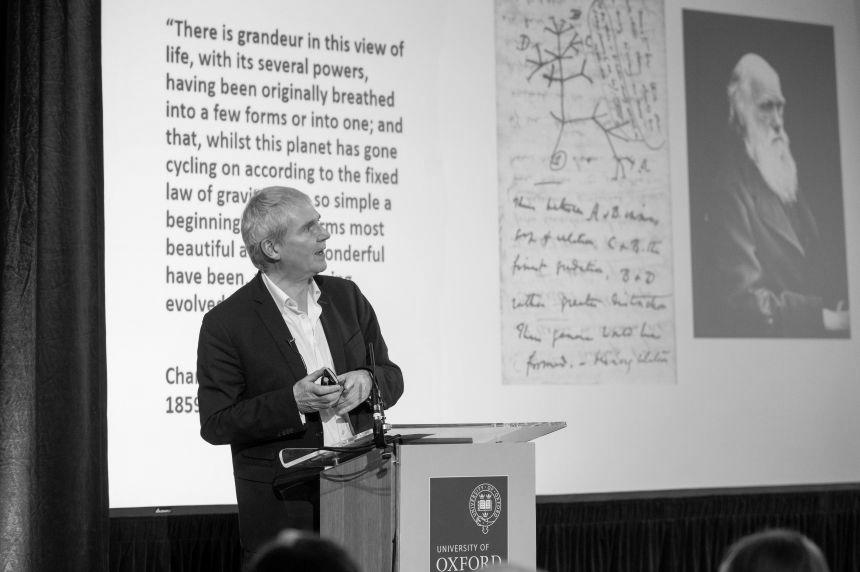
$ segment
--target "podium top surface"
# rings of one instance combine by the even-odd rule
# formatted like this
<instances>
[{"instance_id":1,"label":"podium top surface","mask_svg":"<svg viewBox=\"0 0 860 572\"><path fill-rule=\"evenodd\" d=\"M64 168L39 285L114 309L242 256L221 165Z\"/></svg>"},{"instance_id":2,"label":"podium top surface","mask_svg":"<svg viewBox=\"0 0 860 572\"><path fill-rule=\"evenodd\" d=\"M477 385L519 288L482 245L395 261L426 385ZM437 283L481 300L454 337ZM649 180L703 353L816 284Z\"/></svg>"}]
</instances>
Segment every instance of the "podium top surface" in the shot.
<instances>
[{"instance_id":1,"label":"podium top surface","mask_svg":"<svg viewBox=\"0 0 860 572\"><path fill-rule=\"evenodd\" d=\"M421 425L392 425L387 432L388 435L401 436L405 444L420 443L502 443L527 442L566 427L566 421L552 422L492 423Z\"/></svg>"},{"instance_id":2,"label":"podium top surface","mask_svg":"<svg viewBox=\"0 0 860 572\"><path fill-rule=\"evenodd\" d=\"M471 444L527 442L566 427L566 422L548 422L492 423L391 425L386 432L386 437L404 445L439 444ZM372 446L373 440L372 430L367 430L334 447L319 449L282 449L279 456L283 469L316 467L321 468L337 464Z\"/></svg>"}]
</instances>

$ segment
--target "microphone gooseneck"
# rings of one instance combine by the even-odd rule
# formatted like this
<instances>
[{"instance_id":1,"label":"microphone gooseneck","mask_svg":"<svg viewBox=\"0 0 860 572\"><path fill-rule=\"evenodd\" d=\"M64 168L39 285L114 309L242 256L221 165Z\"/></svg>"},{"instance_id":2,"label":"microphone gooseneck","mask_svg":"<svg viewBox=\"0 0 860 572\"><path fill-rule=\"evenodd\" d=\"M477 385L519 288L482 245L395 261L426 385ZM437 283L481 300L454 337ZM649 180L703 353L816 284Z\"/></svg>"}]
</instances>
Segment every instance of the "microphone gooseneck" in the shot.
<instances>
[{"instance_id":1,"label":"microphone gooseneck","mask_svg":"<svg viewBox=\"0 0 860 572\"><path fill-rule=\"evenodd\" d=\"M372 427L373 435L373 440L376 447L382 449L386 448L385 435L385 424L384 404L375 373L376 367L373 345L370 342L367 346L370 362L371 374L371 384L370 397L372 409L372 417L373 423Z\"/></svg>"}]
</instances>

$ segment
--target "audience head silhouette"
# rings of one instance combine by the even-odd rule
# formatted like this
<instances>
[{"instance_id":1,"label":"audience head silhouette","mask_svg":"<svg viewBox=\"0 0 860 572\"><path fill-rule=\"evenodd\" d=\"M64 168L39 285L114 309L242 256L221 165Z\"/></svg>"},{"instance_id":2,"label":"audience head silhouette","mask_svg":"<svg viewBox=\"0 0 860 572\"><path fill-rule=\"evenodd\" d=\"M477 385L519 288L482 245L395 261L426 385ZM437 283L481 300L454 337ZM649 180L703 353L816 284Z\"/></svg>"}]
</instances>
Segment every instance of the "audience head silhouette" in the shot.
<instances>
[{"instance_id":1,"label":"audience head silhouette","mask_svg":"<svg viewBox=\"0 0 860 572\"><path fill-rule=\"evenodd\" d=\"M829 572L829 568L821 551L809 538L795 531L783 529L772 529L746 536L736 542L729 548L718 572Z\"/></svg>"},{"instance_id":2,"label":"audience head silhouette","mask_svg":"<svg viewBox=\"0 0 860 572\"><path fill-rule=\"evenodd\" d=\"M532 567L529 567L508 563L493 565L481 569L482 572L545 572L544 570Z\"/></svg>"},{"instance_id":3,"label":"audience head silhouette","mask_svg":"<svg viewBox=\"0 0 860 572\"><path fill-rule=\"evenodd\" d=\"M308 532L289 529L281 532L276 538L264 545L250 563L249 572L361 572L358 566L342 547L332 541Z\"/></svg>"}]
</instances>

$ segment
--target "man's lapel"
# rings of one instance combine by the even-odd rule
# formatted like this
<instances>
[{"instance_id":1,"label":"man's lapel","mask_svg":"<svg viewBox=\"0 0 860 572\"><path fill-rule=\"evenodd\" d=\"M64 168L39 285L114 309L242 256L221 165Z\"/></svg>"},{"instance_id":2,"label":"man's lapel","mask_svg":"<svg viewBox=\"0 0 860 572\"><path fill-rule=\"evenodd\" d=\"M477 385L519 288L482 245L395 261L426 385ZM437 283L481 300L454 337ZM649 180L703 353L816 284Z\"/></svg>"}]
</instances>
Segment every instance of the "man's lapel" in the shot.
<instances>
[{"instance_id":1,"label":"man's lapel","mask_svg":"<svg viewBox=\"0 0 860 572\"><path fill-rule=\"evenodd\" d=\"M756 206L763 222L775 233L791 244L795 248L803 255L805 255L804 249L789 219L784 206L779 198L775 193L766 188L761 188L756 199Z\"/></svg>"},{"instance_id":2,"label":"man's lapel","mask_svg":"<svg viewBox=\"0 0 860 572\"><path fill-rule=\"evenodd\" d=\"M789 219L785 208L781 200L768 186L755 163L745 155L741 160L746 177L752 184L755 207L761 220L771 231L794 247L800 254L805 256L805 251Z\"/></svg>"},{"instance_id":3,"label":"man's lapel","mask_svg":"<svg viewBox=\"0 0 860 572\"><path fill-rule=\"evenodd\" d=\"M308 373L297 348L292 334L286 324L275 302L262 279L262 275L259 271L255 279L256 285L254 293L254 299L256 303L256 313L275 342L286 362L295 380L302 379Z\"/></svg>"},{"instance_id":4,"label":"man's lapel","mask_svg":"<svg viewBox=\"0 0 860 572\"><path fill-rule=\"evenodd\" d=\"M345 373L346 369L346 361L344 349L344 342L337 315L337 311L331 304L325 291L321 287L321 294L318 302L322 308L321 321L336 372L338 374Z\"/></svg>"}]
</instances>

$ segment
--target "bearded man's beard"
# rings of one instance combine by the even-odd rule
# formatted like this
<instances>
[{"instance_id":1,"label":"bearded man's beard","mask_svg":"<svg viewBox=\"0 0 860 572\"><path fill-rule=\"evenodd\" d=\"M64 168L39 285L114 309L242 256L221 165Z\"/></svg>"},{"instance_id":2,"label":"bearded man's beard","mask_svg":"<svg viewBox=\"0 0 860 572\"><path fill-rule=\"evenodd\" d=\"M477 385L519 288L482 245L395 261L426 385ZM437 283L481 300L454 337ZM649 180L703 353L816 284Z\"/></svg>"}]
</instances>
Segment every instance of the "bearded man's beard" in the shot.
<instances>
[{"instance_id":1,"label":"bearded man's beard","mask_svg":"<svg viewBox=\"0 0 860 572\"><path fill-rule=\"evenodd\" d=\"M787 134L783 133L772 137L770 129L763 133L754 128L750 128L746 142L747 153L756 165L769 188L785 203L792 203L796 201L798 184L796 164L791 153Z\"/></svg>"}]
</instances>

